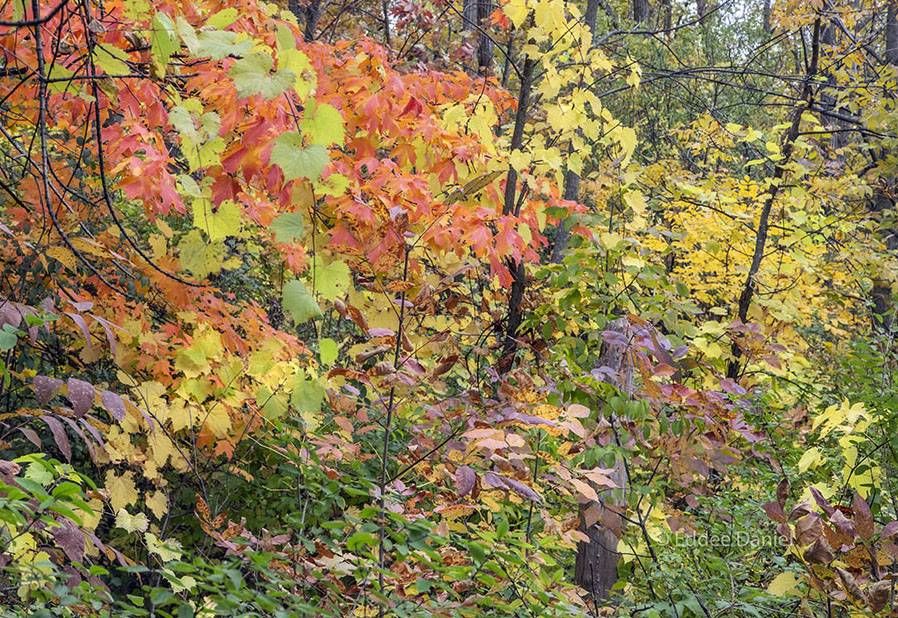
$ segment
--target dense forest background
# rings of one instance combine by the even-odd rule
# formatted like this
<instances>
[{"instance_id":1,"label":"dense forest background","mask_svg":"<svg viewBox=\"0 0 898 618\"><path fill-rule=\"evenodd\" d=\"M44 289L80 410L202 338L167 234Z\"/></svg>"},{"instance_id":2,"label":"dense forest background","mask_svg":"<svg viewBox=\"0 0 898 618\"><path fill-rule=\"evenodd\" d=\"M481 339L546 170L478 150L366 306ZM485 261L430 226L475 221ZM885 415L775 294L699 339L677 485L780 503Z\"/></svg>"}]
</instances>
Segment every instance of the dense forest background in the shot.
<instances>
[{"instance_id":1,"label":"dense forest background","mask_svg":"<svg viewBox=\"0 0 898 618\"><path fill-rule=\"evenodd\" d=\"M898 615L898 417L894 309L898 267L898 3L894 0L453 0L159 0L3 0L0 10L0 609L3 616L626 616L654 618Z\"/></svg>"}]
</instances>

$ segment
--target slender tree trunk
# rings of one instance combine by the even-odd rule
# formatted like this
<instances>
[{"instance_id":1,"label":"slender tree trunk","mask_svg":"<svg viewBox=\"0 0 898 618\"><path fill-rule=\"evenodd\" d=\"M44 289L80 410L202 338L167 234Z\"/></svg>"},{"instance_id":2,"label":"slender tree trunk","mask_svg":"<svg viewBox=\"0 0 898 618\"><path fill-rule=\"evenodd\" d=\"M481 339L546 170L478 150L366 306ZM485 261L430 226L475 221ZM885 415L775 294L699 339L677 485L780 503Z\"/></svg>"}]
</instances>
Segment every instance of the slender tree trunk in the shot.
<instances>
[{"instance_id":1,"label":"slender tree trunk","mask_svg":"<svg viewBox=\"0 0 898 618\"><path fill-rule=\"evenodd\" d=\"M892 225L886 225L881 222L892 218L895 206L895 194L898 187L898 179L893 177L880 180L874 192L870 209L879 215L881 224L879 232L889 252L898 251L898 230ZM891 282L883 279L876 279L870 294L874 313L874 328L890 330L894 322L893 315L894 311ZM884 60L888 64L898 68L898 0L890 0L887 7L885 33L885 49ZM885 151L880 154L880 159L889 153Z\"/></svg>"},{"instance_id":2,"label":"slender tree trunk","mask_svg":"<svg viewBox=\"0 0 898 618\"><path fill-rule=\"evenodd\" d=\"M763 24L763 28L764 32L770 34L772 31L772 11L771 0L764 0L762 12Z\"/></svg>"},{"instance_id":3,"label":"slender tree trunk","mask_svg":"<svg viewBox=\"0 0 898 618\"><path fill-rule=\"evenodd\" d=\"M771 211L783 182L787 167L790 163L795 141L799 134L802 113L812 106L815 92L813 81L818 69L821 28L819 17L814 23L810 63L803 81L802 96L803 101L793 110L791 124L783 138L781 146L781 157L776 166L771 184L760 215L751 264L738 302L738 318L744 324L747 320L750 307L756 291L756 280L765 251ZM736 379L739 375L742 367L740 359L743 354L742 348L738 342L734 342L732 346L733 360L728 364L727 377Z\"/></svg>"},{"instance_id":4,"label":"slender tree trunk","mask_svg":"<svg viewBox=\"0 0 898 618\"><path fill-rule=\"evenodd\" d=\"M575 568L575 584L586 590L593 604L606 603L610 598L611 589L617 580L617 571L619 560L617 549L622 523L619 511L626 503L624 496L627 486L626 468L622 459L618 459L610 477L619 489L613 490L593 486L599 497L599 501L582 504L580 508L580 530L589 537L589 541L578 544ZM619 387L622 393L628 394L632 392L633 382L633 372L628 353L629 345L604 343L597 368L606 367L619 377ZM620 333L628 342L631 338L630 324L626 318L620 318L608 324L608 330Z\"/></svg>"},{"instance_id":5,"label":"slender tree trunk","mask_svg":"<svg viewBox=\"0 0 898 618\"><path fill-rule=\"evenodd\" d=\"M504 340L498 368L500 373L507 372L513 365L515 355L518 347L516 337L523 317L521 305L526 284L526 274L523 262L515 262L509 258L507 265L513 278L510 290L508 312L504 332ZM527 119L536 64L535 60L528 56L522 68L517 110L510 148L511 152L522 147L524 130ZM503 215L519 214L519 203L517 192L517 171L510 166L506 179L503 209Z\"/></svg>"},{"instance_id":6,"label":"slender tree trunk","mask_svg":"<svg viewBox=\"0 0 898 618\"><path fill-rule=\"evenodd\" d=\"M463 7L463 29L469 31L477 31L475 59L477 73L484 76L490 74L494 55L494 41L485 31L489 16L497 6L490 0L465 0Z\"/></svg>"}]
</instances>

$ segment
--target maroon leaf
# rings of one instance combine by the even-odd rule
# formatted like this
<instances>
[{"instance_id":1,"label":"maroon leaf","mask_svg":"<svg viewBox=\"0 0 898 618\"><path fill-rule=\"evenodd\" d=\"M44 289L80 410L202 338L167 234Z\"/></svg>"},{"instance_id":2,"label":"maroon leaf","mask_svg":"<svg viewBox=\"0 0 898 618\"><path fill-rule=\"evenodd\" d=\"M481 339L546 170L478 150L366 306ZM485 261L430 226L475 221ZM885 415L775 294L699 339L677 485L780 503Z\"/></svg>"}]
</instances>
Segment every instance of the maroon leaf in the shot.
<instances>
[{"instance_id":1,"label":"maroon leaf","mask_svg":"<svg viewBox=\"0 0 898 618\"><path fill-rule=\"evenodd\" d=\"M370 328L367 333L370 337L374 338L379 337L388 337L396 335L393 330L385 328Z\"/></svg>"},{"instance_id":2,"label":"maroon leaf","mask_svg":"<svg viewBox=\"0 0 898 618\"><path fill-rule=\"evenodd\" d=\"M835 510L826 499L820 492L819 490L812 486L810 488L810 492L818 506L828 515L826 516L832 516Z\"/></svg>"},{"instance_id":3,"label":"maroon leaf","mask_svg":"<svg viewBox=\"0 0 898 618\"><path fill-rule=\"evenodd\" d=\"M867 540L871 538L875 531L875 526L872 514L866 501L861 497L859 493L855 493L853 504L855 528L858 534L862 539Z\"/></svg>"},{"instance_id":4,"label":"maroon leaf","mask_svg":"<svg viewBox=\"0 0 898 618\"><path fill-rule=\"evenodd\" d=\"M8 484L12 483L14 477L18 475L21 470L21 466L14 462L6 460L0 460L0 477L4 482Z\"/></svg>"},{"instance_id":5,"label":"maroon leaf","mask_svg":"<svg viewBox=\"0 0 898 618\"><path fill-rule=\"evenodd\" d=\"M93 448L93 443L89 440L75 420L64 416L60 419L65 422L84 442L92 458L95 459L95 452ZM84 424L90 426L89 422Z\"/></svg>"},{"instance_id":6,"label":"maroon leaf","mask_svg":"<svg viewBox=\"0 0 898 618\"><path fill-rule=\"evenodd\" d=\"M798 541L799 545L804 546L809 545L821 537L823 534L822 522L818 515L812 514L801 518L795 523L795 534Z\"/></svg>"},{"instance_id":7,"label":"maroon leaf","mask_svg":"<svg viewBox=\"0 0 898 618\"><path fill-rule=\"evenodd\" d=\"M779 505L784 508L789 496L791 485L787 478L783 478L779 483L776 490L776 499Z\"/></svg>"},{"instance_id":8,"label":"maroon leaf","mask_svg":"<svg viewBox=\"0 0 898 618\"><path fill-rule=\"evenodd\" d=\"M63 384L62 380L45 376L34 376L32 383L32 388L41 406L46 406L59 391Z\"/></svg>"},{"instance_id":9,"label":"maroon leaf","mask_svg":"<svg viewBox=\"0 0 898 618\"><path fill-rule=\"evenodd\" d=\"M807 500L803 500L792 507L788 516L789 521L794 521L813 512L813 505Z\"/></svg>"},{"instance_id":10,"label":"maroon leaf","mask_svg":"<svg viewBox=\"0 0 898 618\"><path fill-rule=\"evenodd\" d=\"M455 477L456 486L459 497L469 494L473 489L477 480L477 476L473 469L467 466L461 466L456 470Z\"/></svg>"},{"instance_id":11,"label":"maroon leaf","mask_svg":"<svg viewBox=\"0 0 898 618\"><path fill-rule=\"evenodd\" d=\"M30 441L39 449L43 448L42 447L42 443L38 435L31 428L25 427L20 427L19 429L26 437Z\"/></svg>"},{"instance_id":12,"label":"maroon leaf","mask_svg":"<svg viewBox=\"0 0 898 618\"><path fill-rule=\"evenodd\" d=\"M83 562L85 551L84 535L73 522L67 521L60 526L55 528L52 532L54 539L58 545L72 562Z\"/></svg>"},{"instance_id":13,"label":"maroon leaf","mask_svg":"<svg viewBox=\"0 0 898 618\"><path fill-rule=\"evenodd\" d=\"M68 398L72 403L76 419L83 417L92 406L95 398L95 390L92 384L75 378L69 378L67 382L68 390Z\"/></svg>"},{"instance_id":14,"label":"maroon leaf","mask_svg":"<svg viewBox=\"0 0 898 618\"><path fill-rule=\"evenodd\" d=\"M57 446L67 461L71 461L71 446L62 424L56 417L49 416L40 417L49 427Z\"/></svg>"},{"instance_id":15,"label":"maroon leaf","mask_svg":"<svg viewBox=\"0 0 898 618\"><path fill-rule=\"evenodd\" d=\"M534 502L540 502L541 500L540 496L528 486L514 479L502 476L499 477L508 488L518 494Z\"/></svg>"},{"instance_id":16,"label":"maroon leaf","mask_svg":"<svg viewBox=\"0 0 898 618\"><path fill-rule=\"evenodd\" d=\"M70 312L65 312L66 315L80 328L84 336L87 347L92 347L92 342L88 325L82 316L78 314Z\"/></svg>"},{"instance_id":17,"label":"maroon leaf","mask_svg":"<svg viewBox=\"0 0 898 618\"><path fill-rule=\"evenodd\" d=\"M874 582L869 588L868 595L868 603L870 608L873 613L878 613L885 608L889 600L892 584L889 579Z\"/></svg>"},{"instance_id":18,"label":"maroon leaf","mask_svg":"<svg viewBox=\"0 0 898 618\"><path fill-rule=\"evenodd\" d=\"M827 564L834 559L834 555L829 544L826 539L821 537L816 540L813 544L804 551L804 556L805 560L812 563Z\"/></svg>"},{"instance_id":19,"label":"maroon leaf","mask_svg":"<svg viewBox=\"0 0 898 618\"><path fill-rule=\"evenodd\" d=\"M880 538L887 539L892 537L898 534L898 521L892 521L884 526L880 531Z\"/></svg>"},{"instance_id":20,"label":"maroon leaf","mask_svg":"<svg viewBox=\"0 0 898 618\"><path fill-rule=\"evenodd\" d=\"M776 525L776 530L783 540L787 545L791 544L793 539L792 530L791 526L786 523Z\"/></svg>"},{"instance_id":21,"label":"maroon leaf","mask_svg":"<svg viewBox=\"0 0 898 618\"><path fill-rule=\"evenodd\" d=\"M771 501L764 504L762 507L769 518L778 523L785 523L787 520L786 515L780 503L776 501Z\"/></svg>"},{"instance_id":22,"label":"maroon leaf","mask_svg":"<svg viewBox=\"0 0 898 618\"><path fill-rule=\"evenodd\" d=\"M126 416L126 408L124 402L119 395L107 390L102 390L101 395L102 403L106 409L115 420L120 422L123 421Z\"/></svg>"},{"instance_id":23,"label":"maroon leaf","mask_svg":"<svg viewBox=\"0 0 898 618\"><path fill-rule=\"evenodd\" d=\"M861 590L853 576L842 568L836 567L835 569L846 592L853 596L862 600L866 600L865 596L862 590Z\"/></svg>"}]
</instances>

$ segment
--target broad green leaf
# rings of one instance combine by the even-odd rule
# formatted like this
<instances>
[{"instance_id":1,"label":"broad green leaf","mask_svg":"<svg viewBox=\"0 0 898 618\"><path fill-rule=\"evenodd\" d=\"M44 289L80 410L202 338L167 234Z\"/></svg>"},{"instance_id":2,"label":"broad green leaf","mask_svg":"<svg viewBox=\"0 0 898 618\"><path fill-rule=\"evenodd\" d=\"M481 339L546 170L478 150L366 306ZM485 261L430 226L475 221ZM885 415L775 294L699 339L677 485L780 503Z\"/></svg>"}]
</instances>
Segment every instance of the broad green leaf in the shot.
<instances>
[{"instance_id":1,"label":"broad green leaf","mask_svg":"<svg viewBox=\"0 0 898 618\"><path fill-rule=\"evenodd\" d=\"M169 61L171 56L179 47L178 37L174 23L168 15L158 11L152 23L151 40L151 51L154 58L163 68Z\"/></svg>"},{"instance_id":2,"label":"broad green leaf","mask_svg":"<svg viewBox=\"0 0 898 618\"><path fill-rule=\"evenodd\" d=\"M133 516L127 512L126 508L120 508L116 514L115 527L120 528L130 533L137 531L142 532L147 530L149 523L147 516L143 513L139 513Z\"/></svg>"},{"instance_id":3,"label":"broad green leaf","mask_svg":"<svg viewBox=\"0 0 898 618\"><path fill-rule=\"evenodd\" d=\"M293 406L306 422L313 427L317 425L317 416L320 411L326 395L325 388L318 378L308 374L304 371L300 371L296 376L290 401Z\"/></svg>"},{"instance_id":4,"label":"broad green leaf","mask_svg":"<svg viewBox=\"0 0 898 618\"><path fill-rule=\"evenodd\" d=\"M330 173L326 179L320 181L316 185L320 194L322 195L339 196L344 194L349 185L349 181L347 177L338 173Z\"/></svg>"},{"instance_id":5,"label":"broad green leaf","mask_svg":"<svg viewBox=\"0 0 898 618\"><path fill-rule=\"evenodd\" d=\"M295 73L288 69L281 69L271 75L274 62L271 56L262 52L254 52L247 55L235 62L228 73L237 88L238 97L244 98L262 94L264 99L271 99L284 93L293 83L295 79Z\"/></svg>"},{"instance_id":6,"label":"broad green leaf","mask_svg":"<svg viewBox=\"0 0 898 618\"><path fill-rule=\"evenodd\" d=\"M227 8L216 13L209 17L205 25L220 30L226 28L235 22L238 16L238 11L234 8Z\"/></svg>"},{"instance_id":7,"label":"broad green leaf","mask_svg":"<svg viewBox=\"0 0 898 618\"><path fill-rule=\"evenodd\" d=\"M270 226L270 230L275 234L275 241L278 243L287 243L302 237L304 226L303 215L300 213L283 213L276 218Z\"/></svg>"},{"instance_id":8,"label":"broad green leaf","mask_svg":"<svg viewBox=\"0 0 898 618\"><path fill-rule=\"evenodd\" d=\"M230 200L223 201L216 212L211 211L211 201L205 198L193 200L193 225L205 232L211 241L221 240L228 236L239 236L241 225L241 210L238 204Z\"/></svg>"},{"instance_id":9,"label":"broad green leaf","mask_svg":"<svg viewBox=\"0 0 898 618\"><path fill-rule=\"evenodd\" d=\"M214 60L221 60L231 55L237 56L247 53L253 46L252 41L244 40L237 43L238 35L234 33L220 30L204 31L199 34L197 38L200 50L203 55L207 55Z\"/></svg>"},{"instance_id":10,"label":"broad green leaf","mask_svg":"<svg viewBox=\"0 0 898 618\"><path fill-rule=\"evenodd\" d=\"M296 43L294 35L286 25L281 24L278 28L276 37L278 66L279 69L288 69L294 72L296 76L293 86L294 90L301 100L305 100L309 96L314 93L317 85L317 76L307 56L302 52L296 49Z\"/></svg>"},{"instance_id":11,"label":"broad green leaf","mask_svg":"<svg viewBox=\"0 0 898 618\"><path fill-rule=\"evenodd\" d=\"M303 147L302 135L292 132L277 136L271 152L271 162L281 167L286 181L302 178L314 180L319 178L329 162L329 155L326 148L318 144L313 144L307 147Z\"/></svg>"},{"instance_id":12,"label":"broad green leaf","mask_svg":"<svg viewBox=\"0 0 898 618\"><path fill-rule=\"evenodd\" d=\"M181 267L200 278L204 278L210 274L219 272L224 266L224 260L227 250L223 242L217 241L206 243L198 229L193 229L179 242L180 258Z\"/></svg>"},{"instance_id":13,"label":"broad green leaf","mask_svg":"<svg viewBox=\"0 0 898 618\"><path fill-rule=\"evenodd\" d=\"M110 45L99 44L95 48L96 54L95 59L95 63L109 75L123 75L130 74L130 69L125 61L129 59L128 54L123 50Z\"/></svg>"},{"instance_id":14,"label":"broad green leaf","mask_svg":"<svg viewBox=\"0 0 898 618\"><path fill-rule=\"evenodd\" d=\"M294 321L298 324L302 324L313 318L321 317L323 314L318 304L308 292L305 285L302 281L294 279L290 281L284 286L283 295L283 308L289 312Z\"/></svg>"},{"instance_id":15,"label":"broad green leaf","mask_svg":"<svg viewBox=\"0 0 898 618\"><path fill-rule=\"evenodd\" d=\"M283 395L276 393L272 393L270 389L264 385L259 387L255 394L256 402L258 406L262 407L263 415L270 420L274 420L285 415L288 410L288 406Z\"/></svg>"},{"instance_id":16,"label":"broad green leaf","mask_svg":"<svg viewBox=\"0 0 898 618\"><path fill-rule=\"evenodd\" d=\"M178 16L175 21L175 25L176 31L181 40L187 47L191 54L196 55L200 55L201 49L200 43L194 28L182 16Z\"/></svg>"},{"instance_id":17,"label":"broad green leaf","mask_svg":"<svg viewBox=\"0 0 898 618\"><path fill-rule=\"evenodd\" d=\"M47 72L47 78L54 80L68 80L66 81L53 81L49 83L47 87L50 92L55 94L72 93L76 92L80 90L80 85L75 81L70 80L76 74L60 64L53 64Z\"/></svg>"},{"instance_id":18,"label":"broad green leaf","mask_svg":"<svg viewBox=\"0 0 898 618\"><path fill-rule=\"evenodd\" d=\"M178 540L168 539L162 542L152 533L146 532L144 536L146 542L147 548L149 552L158 556L162 562L168 562L180 559L182 555L182 549L181 544Z\"/></svg>"},{"instance_id":19,"label":"broad green leaf","mask_svg":"<svg viewBox=\"0 0 898 618\"><path fill-rule=\"evenodd\" d=\"M335 261L325 266L317 266L315 274L315 290L324 299L331 302L337 298L345 295L351 284L350 270L347 264L339 261Z\"/></svg>"},{"instance_id":20,"label":"broad green leaf","mask_svg":"<svg viewBox=\"0 0 898 618\"><path fill-rule=\"evenodd\" d=\"M301 128L307 141L325 146L336 144L342 144L344 139L344 131L342 117L337 109L326 103L307 107L306 115L301 124Z\"/></svg>"},{"instance_id":21,"label":"broad green leaf","mask_svg":"<svg viewBox=\"0 0 898 618\"><path fill-rule=\"evenodd\" d=\"M327 338L319 340L319 355L322 365L330 365L337 359L339 352L337 343L333 339Z\"/></svg>"}]
</instances>

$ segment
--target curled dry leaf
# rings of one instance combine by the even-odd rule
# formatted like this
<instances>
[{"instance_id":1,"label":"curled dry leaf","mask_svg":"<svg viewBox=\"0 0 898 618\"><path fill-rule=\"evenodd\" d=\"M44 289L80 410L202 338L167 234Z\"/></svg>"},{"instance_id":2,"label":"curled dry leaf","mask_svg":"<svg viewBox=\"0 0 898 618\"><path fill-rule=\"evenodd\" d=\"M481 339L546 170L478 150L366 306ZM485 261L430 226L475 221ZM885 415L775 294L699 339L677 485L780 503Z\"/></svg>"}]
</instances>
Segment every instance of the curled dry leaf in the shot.
<instances>
[{"instance_id":1,"label":"curled dry leaf","mask_svg":"<svg viewBox=\"0 0 898 618\"><path fill-rule=\"evenodd\" d=\"M844 589L849 595L866 602L866 596L857 583L854 577L848 572L840 567L836 567L835 570L838 575Z\"/></svg>"},{"instance_id":2,"label":"curled dry leaf","mask_svg":"<svg viewBox=\"0 0 898 618\"><path fill-rule=\"evenodd\" d=\"M473 490L477 480L477 476L474 470L467 466L461 466L456 470L455 477L455 482L458 495L461 497L465 496Z\"/></svg>"},{"instance_id":3,"label":"curled dry leaf","mask_svg":"<svg viewBox=\"0 0 898 618\"><path fill-rule=\"evenodd\" d=\"M887 580L882 580L876 582L869 586L868 591L868 605L872 612L877 613L883 610L888 603L891 590L891 581Z\"/></svg>"}]
</instances>

